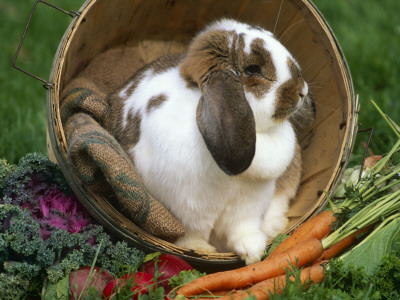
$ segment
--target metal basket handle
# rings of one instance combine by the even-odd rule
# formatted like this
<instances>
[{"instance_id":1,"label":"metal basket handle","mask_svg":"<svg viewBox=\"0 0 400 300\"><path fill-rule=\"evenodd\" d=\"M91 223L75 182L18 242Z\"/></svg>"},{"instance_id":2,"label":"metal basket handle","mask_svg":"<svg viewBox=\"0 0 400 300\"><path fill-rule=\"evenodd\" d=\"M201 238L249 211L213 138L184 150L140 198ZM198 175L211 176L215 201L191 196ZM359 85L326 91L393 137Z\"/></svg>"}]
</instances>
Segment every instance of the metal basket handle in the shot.
<instances>
[{"instance_id":1,"label":"metal basket handle","mask_svg":"<svg viewBox=\"0 0 400 300\"><path fill-rule=\"evenodd\" d=\"M22 68L16 65L16 62L23 43L27 32L30 25L30 23L34 13L37 6L40 2L68 15L73 18L79 16L81 12L71 11L67 11L45 1L39 0L37 0L32 8L31 12L21 39L16 51L13 61L13 67L26 74L44 83L43 87L47 89L51 88L55 85L54 84L30 72L29 72Z\"/></svg>"}]
</instances>

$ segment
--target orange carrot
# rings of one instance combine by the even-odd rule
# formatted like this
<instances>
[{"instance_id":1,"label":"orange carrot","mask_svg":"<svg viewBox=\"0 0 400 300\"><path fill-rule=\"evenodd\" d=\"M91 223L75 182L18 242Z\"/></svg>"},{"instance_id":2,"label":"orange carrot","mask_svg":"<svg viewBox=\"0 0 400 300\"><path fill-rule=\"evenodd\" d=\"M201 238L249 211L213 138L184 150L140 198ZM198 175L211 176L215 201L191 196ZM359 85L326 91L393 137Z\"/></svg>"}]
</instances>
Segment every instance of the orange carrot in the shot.
<instances>
[{"instance_id":1,"label":"orange carrot","mask_svg":"<svg viewBox=\"0 0 400 300\"><path fill-rule=\"evenodd\" d=\"M251 295L255 296L257 300L268 300L271 294L280 294L284 289L286 285L287 281L287 275L281 275L279 276L262 281L245 290L237 291L232 294L219 298L222 300L243 300ZM319 265L315 265L304 269L300 271L300 282L307 288L310 284L322 282L325 277L325 272L323 267ZM289 280L294 281L294 277L290 275Z\"/></svg>"},{"instance_id":2,"label":"orange carrot","mask_svg":"<svg viewBox=\"0 0 400 300\"><path fill-rule=\"evenodd\" d=\"M372 226L373 225L371 225L357 231L336 243L334 244L330 247L324 250L321 255L315 262L316 263L317 263L324 260L328 260L332 258L355 243L359 235L370 230Z\"/></svg>"},{"instance_id":3,"label":"orange carrot","mask_svg":"<svg viewBox=\"0 0 400 300\"><path fill-rule=\"evenodd\" d=\"M241 289L237 290L222 290L213 292L205 293L202 294L197 296L197 295L195 296L199 299L204 300L209 300L213 299L213 300L222 298L222 297L231 295L237 292L242 291Z\"/></svg>"},{"instance_id":4,"label":"orange carrot","mask_svg":"<svg viewBox=\"0 0 400 300\"><path fill-rule=\"evenodd\" d=\"M330 233L333 225L337 220L332 211L323 211L323 212L312 217L305 222L301 225L286 239L281 243L273 250L269 256L275 255L290 248L295 245L304 240L311 238L315 238L320 240Z\"/></svg>"},{"instance_id":5,"label":"orange carrot","mask_svg":"<svg viewBox=\"0 0 400 300\"><path fill-rule=\"evenodd\" d=\"M263 261L234 270L227 271L210 274L196 279L177 290L176 295L182 295L188 298L193 295L198 295L207 292L212 292L220 290L231 290L250 286L264 280L284 274L291 265L295 265L299 267L303 266L313 261L320 256L323 250L320 240L313 238L301 242L295 246Z\"/></svg>"}]
</instances>

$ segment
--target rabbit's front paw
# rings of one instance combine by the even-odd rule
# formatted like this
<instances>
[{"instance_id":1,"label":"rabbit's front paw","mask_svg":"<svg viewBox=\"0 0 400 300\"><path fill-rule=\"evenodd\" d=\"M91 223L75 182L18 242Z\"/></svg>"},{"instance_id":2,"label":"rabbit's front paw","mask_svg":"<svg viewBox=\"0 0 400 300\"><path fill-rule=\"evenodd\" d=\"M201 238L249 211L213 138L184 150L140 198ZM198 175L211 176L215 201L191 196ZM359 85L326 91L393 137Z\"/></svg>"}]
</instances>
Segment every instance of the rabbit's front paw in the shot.
<instances>
[{"instance_id":1,"label":"rabbit's front paw","mask_svg":"<svg viewBox=\"0 0 400 300\"><path fill-rule=\"evenodd\" d=\"M235 241L234 245L234 249L239 256L245 261L246 265L252 264L260 261L265 249L267 240L266 235L259 231L257 232L252 232L244 235L240 238Z\"/></svg>"},{"instance_id":2,"label":"rabbit's front paw","mask_svg":"<svg viewBox=\"0 0 400 300\"><path fill-rule=\"evenodd\" d=\"M276 237L279 233L282 233L285 229L288 223L288 218L284 216L276 216L272 217L266 217L263 221L263 223L261 227L262 231L266 234L268 238L272 239Z\"/></svg>"}]
</instances>

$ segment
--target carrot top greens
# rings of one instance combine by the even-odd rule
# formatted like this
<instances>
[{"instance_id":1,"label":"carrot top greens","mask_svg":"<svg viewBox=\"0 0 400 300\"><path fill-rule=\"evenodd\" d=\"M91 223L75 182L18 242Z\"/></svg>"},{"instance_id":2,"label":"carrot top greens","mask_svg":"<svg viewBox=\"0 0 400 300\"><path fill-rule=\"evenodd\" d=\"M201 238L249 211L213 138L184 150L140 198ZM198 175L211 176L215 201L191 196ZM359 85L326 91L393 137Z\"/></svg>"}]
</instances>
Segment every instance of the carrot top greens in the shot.
<instances>
[{"instance_id":1,"label":"carrot top greens","mask_svg":"<svg viewBox=\"0 0 400 300\"><path fill-rule=\"evenodd\" d=\"M347 185L345 195L345 197L338 199L329 199L329 209L333 211L338 217L338 228L330 235L322 241L325 249L360 229L380 222L384 222L387 218L392 219L400 213L400 163L397 162L400 151L400 134L399 127L387 115L382 112L373 100L372 103L388 123L390 127L398 138L398 140L388 153L379 160L371 167L358 170L361 174L360 179L352 185Z\"/></svg>"}]
</instances>

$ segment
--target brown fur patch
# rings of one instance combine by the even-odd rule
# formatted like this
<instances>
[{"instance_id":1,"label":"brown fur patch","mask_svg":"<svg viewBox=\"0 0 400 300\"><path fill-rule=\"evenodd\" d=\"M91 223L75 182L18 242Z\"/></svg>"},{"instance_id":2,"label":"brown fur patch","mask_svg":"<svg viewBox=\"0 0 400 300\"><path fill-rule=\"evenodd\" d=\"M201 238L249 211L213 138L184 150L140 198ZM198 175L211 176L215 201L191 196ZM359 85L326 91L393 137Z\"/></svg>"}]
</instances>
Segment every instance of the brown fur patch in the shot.
<instances>
[{"instance_id":1,"label":"brown fur patch","mask_svg":"<svg viewBox=\"0 0 400 300\"><path fill-rule=\"evenodd\" d=\"M300 70L296 64L292 59L288 58L288 64L290 72L294 80L298 79L302 79L302 74Z\"/></svg>"},{"instance_id":2,"label":"brown fur patch","mask_svg":"<svg viewBox=\"0 0 400 300\"><path fill-rule=\"evenodd\" d=\"M261 39L254 39L250 46L250 55L246 55L243 50L241 52L245 55L242 59L242 71L241 78L245 88L246 92L251 92L257 99L261 99L267 93L271 87L272 83L276 80L276 69L273 63L272 58L270 52L265 49L264 45L264 41ZM261 75L254 75L250 76L245 73L245 68L251 65L256 65L260 67L262 72Z\"/></svg>"},{"instance_id":3,"label":"brown fur patch","mask_svg":"<svg viewBox=\"0 0 400 300\"><path fill-rule=\"evenodd\" d=\"M139 112L136 112L134 115L130 114L128 115L127 124L125 128L123 133L124 135L124 140L123 144L124 148L129 149L130 149L136 145L140 138L141 128L141 122L142 118Z\"/></svg>"},{"instance_id":4,"label":"brown fur patch","mask_svg":"<svg viewBox=\"0 0 400 300\"><path fill-rule=\"evenodd\" d=\"M255 64L260 66L263 72L263 77L271 81L276 81L276 69L271 56L270 52L265 49L264 41L261 39L254 39L250 46L251 52L247 62L246 61L247 65Z\"/></svg>"},{"instance_id":5,"label":"brown fur patch","mask_svg":"<svg viewBox=\"0 0 400 300\"><path fill-rule=\"evenodd\" d=\"M160 74L166 71L175 67L182 61L184 54L180 53L182 54L177 54L160 57L160 58L152 62L149 66L149 68L153 68L154 74Z\"/></svg>"},{"instance_id":6,"label":"brown fur patch","mask_svg":"<svg viewBox=\"0 0 400 300\"><path fill-rule=\"evenodd\" d=\"M207 80L208 75L214 70L219 70L231 68L232 62L229 49L229 39L233 36L233 32L217 30L212 30L197 37L190 46L187 55L181 64L180 71L181 75L188 84L189 86L194 84L198 87L202 87L203 82Z\"/></svg>"},{"instance_id":7,"label":"brown fur patch","mask_svg":"<svg viewBox=\"0 0 400 300\"><path fill-rule=\"evenodd\" d=\"M111 112L112 116L110 119L110 126L109 131L117 140L125 151L129 151L133 147L136 145L140 138L141 129L141 116L138 111L133 115L129 113L126 127L123 126L123 116L124 104L125 100L120 98L117 94L113 94L109 100L111 104Z\"/></svg>"},{"instance_id":8,"label":"brown fur patch","mask_svg":"<svg viewBox=\"0 0 400 300\"><path fill-rule=\"evenodd\" d=\"M136 73L133 78L128 81L124 86L125 86L130 83L130 84L126 92L127 97L129 97L136 89L139 83L140 83L144 76L144 71L138 73ZM124 98L123 100L125 100Z\"/></svg>"},{"instance_id":9,"label":"brown fur patch","mask_svg":"<svg viewBox=\"0 0 400 300\"><path fill-rule=\"evenodd\" d=\"M159 107L163 102L167 100L167 98L165 94L160 94L160 95L150 98L147 104L146 108L146 112L149 113L150 113L150 111L155 109Z\"/></svg>"},{"instance_id":10,"label":"brown fur patch","mask_svg":"<svg viewBox=\"0 0 400 300\"><path fill-rule=\"evenodd\" d=\"M289 58L287 63L291 74L291 78L285 82L277 89L276 105L277 103L275 112L273 116L274 120L278 122L287 118L293 113L295 109L300 98L300 94L305 84L301 74L301 72L292 59Z\"/></svg>"},{"instance_id":11,"label":"brown fur patch","mask_svg":"<svg viewBox=\"0 0 400 300\"><path fill-rule=\"evenodd\" d=\"M169 69L176 67L180 62L182 60L183 54L174 54L176 55L163 56L149 64L145 66L141 69L122 86L127 86L130 82L131 84L127 90L126 93L128 97L136 90L137 86L143 78L146 71L152 69L154 74L159 74L164 72Z\"/></svg>"},{"instance_id":12,"label":"brown fur patch","mask_svg":"<svg viewBox=\"0 0 400 300\"><path fill-rule=\"evenodd\" d=\"M127 152L131 149L136 145L140 138L141 130L141 124L142 118L139 112L134 113L136 114L130 114L128 115L126 127L123 127L121 121L120 127L113 133L118 142L120 143L123 149Z\"/></svg>"}]
</instances>

